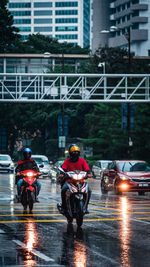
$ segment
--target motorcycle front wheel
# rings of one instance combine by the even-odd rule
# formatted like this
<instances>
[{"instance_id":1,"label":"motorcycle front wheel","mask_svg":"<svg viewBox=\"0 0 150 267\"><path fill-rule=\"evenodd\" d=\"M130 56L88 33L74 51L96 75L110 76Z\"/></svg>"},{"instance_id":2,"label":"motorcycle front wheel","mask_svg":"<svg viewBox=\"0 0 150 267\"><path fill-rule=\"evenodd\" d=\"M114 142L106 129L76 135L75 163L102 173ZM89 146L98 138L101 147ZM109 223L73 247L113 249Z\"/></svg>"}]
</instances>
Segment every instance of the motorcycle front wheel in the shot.
<instances>
[{"instance_id":1,"label":"motorcycle front wheel","mask_svg":"<svg viewBox=\"0 0 150 267\"><path fill-rule=\"evenodd\" d=\"M27 194L24 190L21 195L21 203L23 206L24 210L28 209L27 208Z\"/></svg>"},{"instance_id":2,"label":"motorcycle front wheel","mask_svg":"<svg viewBox=\"0 0 150 267\"><path fill-rule=\"evenodd\" d=\"M31 212L33 208L34 198L34 192L28 191L28 201L29 209Z\"/></svg>"},{"instance_id":3,"label":"motorcycle front wheel","mask_svg":"<svg viewBox=\"0 0 150 267\"><path fill-rule=\"evenodd\" d=\"M83 200L80 200L77 204L77 209L76 222L78 227L81 227L83 223L83 209L84 205Z\"/></svg>"}]
</instances>

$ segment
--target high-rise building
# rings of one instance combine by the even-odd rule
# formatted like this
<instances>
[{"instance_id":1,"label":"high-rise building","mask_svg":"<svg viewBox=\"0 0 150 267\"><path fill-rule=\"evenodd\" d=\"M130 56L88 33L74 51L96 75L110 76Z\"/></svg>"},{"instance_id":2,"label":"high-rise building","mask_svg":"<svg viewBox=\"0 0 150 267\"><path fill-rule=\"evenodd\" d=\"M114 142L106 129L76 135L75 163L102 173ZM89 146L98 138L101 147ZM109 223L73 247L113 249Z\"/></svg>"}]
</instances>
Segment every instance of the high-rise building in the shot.
<instances>
[{"instance_id":1,"label":"high-rise building","mask_svg":"<svg viewBox=\"0 0 150 267\"><path fill-rule=\"evenodd\" d=\"M132 53L133 53L137 56L150 56L150 45L149 47L150 39L150 19L149 21L150 13L150 0L103 0L99 1L97 0L93 0L93 14L94 18L93 23L93 29L95 28L97 23L94 24L94 20L98 21L99 25L99 41L94 42L95 35L93 30L93 41L92 42L93 46L92 48L93 52L100 46L108 45L110 47L125 47L129 49L129 45ZM99 8L99 14L98 10Z\"/></svg>"},{"instance_id":2,"label":"high-rise building","mask_svg":"<svg viewBox=\"0 0 150 267\"><path fill-rule=\"evenodd\" d=\"M10 0L8 6L9 11L11 12L14 18L14 25L20 29L20 34L22 35L22 39L26 40L29 34L35 34L39 33L48 36L56 38L61 42L68 42L80 45L81 47L85 47L90 45L91 23L91 4L93 0L38 0Z\"/></svg>"},{"instance_id":3,"label":"high-rise building","mask_svg":"<svg viewBox=\"0 0 150 267\"><path fill-rule=\"evenodd\" d=\"M93 0L92 9L92 34L91 46L93 54L101 45L101 47L105 46L108 42L108 35L106 34L101 34L101 31L105 29L109 29L110 25L109 18L109 14L110 10L109 5L109 0Z\"/></svg>"}]
</instances>

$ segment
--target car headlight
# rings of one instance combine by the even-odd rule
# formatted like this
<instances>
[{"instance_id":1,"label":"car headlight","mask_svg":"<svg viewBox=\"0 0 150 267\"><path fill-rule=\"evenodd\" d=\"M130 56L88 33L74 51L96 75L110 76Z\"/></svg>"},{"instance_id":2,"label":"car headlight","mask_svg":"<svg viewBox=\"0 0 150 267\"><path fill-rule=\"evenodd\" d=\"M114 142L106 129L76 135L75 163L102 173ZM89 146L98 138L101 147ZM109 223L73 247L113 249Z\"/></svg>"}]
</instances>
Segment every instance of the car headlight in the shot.
<instances>
[{"instance_id":1,"label":"car headlight","mask_svg":"<svg viewBox=\"0 0 150 267\"><path fill-rule=\"evenodd\" d=\"M10 166L13 167L14 167L14 163L11 163Z\"/></svg>"},{"instance_id":2,"label":"car headlight","mask_svg":"<svg viewBox=\"0 0 150 267\"><path fill-rule=\"evenodd\" d=\"M124 181L129 180L131 178L124 176L126 175L120 175L120 179Z\"/></svg>"}]
</instances>

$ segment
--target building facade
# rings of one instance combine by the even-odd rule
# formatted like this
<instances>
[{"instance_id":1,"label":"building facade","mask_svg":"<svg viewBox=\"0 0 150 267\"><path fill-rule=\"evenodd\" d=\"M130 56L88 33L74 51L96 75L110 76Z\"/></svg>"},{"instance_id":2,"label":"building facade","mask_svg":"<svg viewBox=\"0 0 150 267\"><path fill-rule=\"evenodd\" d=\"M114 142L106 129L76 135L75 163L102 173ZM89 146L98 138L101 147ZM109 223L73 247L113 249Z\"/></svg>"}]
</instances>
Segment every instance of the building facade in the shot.
<instances>
[{"instance_id":1,"label":"building facade","mask_svg":"<svg viewBox=\"0 0 150 267\"><path fill-rule=\"evenodd\" d=\"M23 40L27 39L29 34L35 34L39 33L50 37L57 38L61 42L68 42L76 44L82 47L90 46L91 22L91 4L93 0L56 0L21 0L23 1L15 0L10 0L8 4L8 9L12 14L14 18L14 26L18 27Z\"/></svg>"},{"instance_id":2,"label":"building facade","mask_svg":"<svg viewBox=\"0 0 150 267\"><path fill-rule=\"evenodd\" d=\"M150 13L150 0L102 0L100 1L96 0L93 1L93 13L96 17L95 20L97 19L99 23L99 46L107 45L110 47L117 47L128 48L128 50L130 45L130 51L136 56L150 56L150 45L149 47L150 39L150 19L149 21ZM92 52L98 48L98 44L93 43ZM99 18L96 14L97 11L96 8L97 5L99 5ZM93 19L93 27L94 29L95 25ZM94 42L94 31L93 29L93 40Z\"/></svg>"}]
</instances>

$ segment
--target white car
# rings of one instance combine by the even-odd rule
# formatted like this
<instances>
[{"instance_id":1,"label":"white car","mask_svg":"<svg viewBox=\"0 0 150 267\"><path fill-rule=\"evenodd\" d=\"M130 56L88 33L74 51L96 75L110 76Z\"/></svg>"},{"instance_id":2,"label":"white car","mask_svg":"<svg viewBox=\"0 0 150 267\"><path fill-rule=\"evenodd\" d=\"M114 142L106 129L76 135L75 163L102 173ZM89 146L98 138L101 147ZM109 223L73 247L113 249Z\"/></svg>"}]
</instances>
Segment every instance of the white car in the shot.
<instances>
[{"instance_id":1,"label":"white car","mask_svg":"<svg viewBox=\"0 0 150 267\"><path fill-rule=\"evenodd\" d=\"M41 178L47 177L50 178L52 177L51 171L51 167L50 163L48 159L45 155L32 155L31 158L34 159L38 166L40 171L42 174L43 175L38 178L42 177Z\"/></svg>"},{"instance_id":2,"label":"white car","mask_svg":"<svg viewBox=\"0 0 150 267\"><path fill-rule=\"evenodd\" d=\"M102 176L103 170L107 167L108 163L113 162L110 160L97 160L94 164L92 168L92 171L94 178L101 178Z\"/></svg>"},{"instance_id":3,"label":"white car","mask_svg":"<svg viewBox=\"0 0 150 267\"><path fill-rule=\"evenodd\" d=\"M14 164L10 156L11 155L5 154L0 154L0 172L5 172L14 173Z\"/></svg>"}]
</instances>

